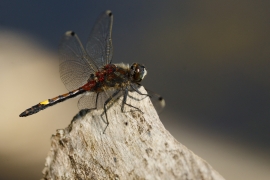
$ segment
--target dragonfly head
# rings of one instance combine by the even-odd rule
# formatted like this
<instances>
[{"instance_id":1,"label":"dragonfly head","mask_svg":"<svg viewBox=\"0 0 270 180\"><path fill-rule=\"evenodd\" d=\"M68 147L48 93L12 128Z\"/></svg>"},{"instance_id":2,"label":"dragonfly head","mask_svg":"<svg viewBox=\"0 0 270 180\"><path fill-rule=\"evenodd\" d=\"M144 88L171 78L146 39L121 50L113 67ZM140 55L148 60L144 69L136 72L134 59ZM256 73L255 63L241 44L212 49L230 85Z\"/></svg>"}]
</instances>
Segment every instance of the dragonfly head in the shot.
<instances>
[{"instance_id":1,"label":"dragonfly head","mask_svg":"<svg viewBox=\"0 0 270 180\"><path fill-rule=\"evenodd\" d=\"M147 73L147 71L144 65L139 64L137 63L133 63L131 67L130 66L131 76L133 80L133 81L137 82L141 82L144 78Z\"/></svg>"}]
</instances>

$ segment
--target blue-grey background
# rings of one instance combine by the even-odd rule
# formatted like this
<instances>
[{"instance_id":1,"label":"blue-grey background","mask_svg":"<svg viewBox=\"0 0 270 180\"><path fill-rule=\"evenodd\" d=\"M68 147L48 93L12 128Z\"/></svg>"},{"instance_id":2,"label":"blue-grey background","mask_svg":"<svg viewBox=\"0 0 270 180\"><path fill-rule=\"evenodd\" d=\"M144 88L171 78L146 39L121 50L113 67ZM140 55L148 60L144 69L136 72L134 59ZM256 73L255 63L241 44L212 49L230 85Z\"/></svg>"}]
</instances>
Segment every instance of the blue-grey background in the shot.
<instances>
[{"instance_id":1,"label":"blue-grey background","mask_svg":"<svg viewBox=\"0 0 270 180\"><path fill-rule=\"evenodd\" d=\"M196 149L197 142L193 145L185 139L189 134L183 133L183 127L190 132L200 132L198 136L206 135L207 139L212 138L219 142L233 143L232 147L243 148L237 153L251 152L257 161L270 162L270 85L269 81L270 73L270 10L270 1L265 0L253 1L239 0L217 1L213 0L201 1L57 1L0 1L0 37L8 37L4 43L0 43L2 50L8 47L11 53L17 54L16 43L7 43L9 38L15 38L8 32L25 37L52 54L57 54L59 41L64 32L68 30L74 30L85 44L91 29L100 13L109 8L114 13L113 37L114 53L113 63L122 62L126 63L139 62L144 63L148 71L148 75L143 83L146 87L155 91L164 96L167 106L161 115L161 119L167 129L182 143L208 161L207 157L200 154L201 149ZM13 97L8 99L22 105L17 109L11 112L11 108L14 104L2 101L2 105L8 113L17 118L14 122L23 121L16 116L25 109L45 99L65 93L65 89L57 73L58 65L57 57L45 61L36 54L34 60L22 61L23 52L15 59L0 58L0 63L9 65L0 67L15 76L14 82L9 82L3 69L1 73L1 87L5 86L16 91L0 95ZM1 169L0 178L18 179L20 177L36 179L42 176L40 172L45 161L38 161L28 166L17 163L8 163L16 158L12 156L13 151L5 152L0 150L0 165ZM46 122L53 110L23 120L24 123L30 122L39 124L39 118L44 117L48 128L54 129L67 127L68 121L56 127L55 120L72 118L78 110L72 107L72 111L65 112L65 117L60 114L55 114L58 118ZM228 179L233 179L225 173L230 174L230 169L219 168L210 159L210 164ZM29 76L32 80L27 79L25 74L15 68L32 67L27 73L38 72ZM44 131L47 140L44 152L49 151L49 138L53 131ZM54 83L50 83L52 78L62 89L58 91ZM25 124L19 131L31 131ZM1 147L8 143L14 142L14 140L7 140L2 142ZM10 118L2 118L3 127ZM44 94L49 89L55 89L52 93ZM66 108L63 104L54 111ZM208 145L200 141L202 149ZM36 130L30 137L39 135ZM76 100L69 105L76 106ZM35 98L29 99L36 92ZM28 147L32 150L38 147ZM46 158L44 153L40 158ZM44 90L38 92L39 87ZM9 132L10 139L13 133ZM43 63L41 67L36 64ZM26 160L31 157L32 152ZM31 53L26 55L31 57Z\"/></svg>"}]
</instances>

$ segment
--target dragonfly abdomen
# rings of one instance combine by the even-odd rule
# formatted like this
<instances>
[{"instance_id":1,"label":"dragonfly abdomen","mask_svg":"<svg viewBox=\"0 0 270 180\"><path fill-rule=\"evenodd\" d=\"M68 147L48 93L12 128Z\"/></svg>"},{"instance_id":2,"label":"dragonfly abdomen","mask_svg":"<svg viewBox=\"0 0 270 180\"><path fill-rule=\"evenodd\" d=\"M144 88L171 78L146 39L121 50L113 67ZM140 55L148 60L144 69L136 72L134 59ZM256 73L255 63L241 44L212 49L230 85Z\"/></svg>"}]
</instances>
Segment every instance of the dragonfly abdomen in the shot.
<instances>
[{"instance_id":1,"label":"dragonfly abdomen","mask_svg":"<svg viewBox=\"0 0 270 180\"><path fill-rule=\"evenodd\" d=\"M31 107L32 108L27 109L18 116L23 117L24 117L37 113L41 110L43 110L58 103L62 102L66 100L74 97L85 92L85 90L81 88L80 88L78 89L77 89L68 93L61 95L58 96L51 99L48 99L39 103L38 104Z\"/></svg>"}]
</instances>

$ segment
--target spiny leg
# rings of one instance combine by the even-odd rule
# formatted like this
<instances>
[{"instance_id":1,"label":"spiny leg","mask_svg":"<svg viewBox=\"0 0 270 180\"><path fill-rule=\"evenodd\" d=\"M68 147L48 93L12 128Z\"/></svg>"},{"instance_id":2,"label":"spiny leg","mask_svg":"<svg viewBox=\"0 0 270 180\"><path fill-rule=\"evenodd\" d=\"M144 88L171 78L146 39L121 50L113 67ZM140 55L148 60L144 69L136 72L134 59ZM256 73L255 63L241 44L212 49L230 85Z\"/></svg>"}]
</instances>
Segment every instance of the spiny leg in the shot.
<instances>
[{"instance_id":1,"label":"spiny leg","mask_svg":"<svg viewBox=\"0 0 270 180\"><path fill-rule=\"evenodd\" d=\"M84 103L80 101L82 100L81 99L86 98L87 95L84 95L78 102L78 108L80 109L79 113L74 116L71 122L73 122L77 120L78 118L83 117L92 110L96 110L97 109L97 105L98 99L100 93L94 93L96 94L95 97L96 101L95 99L95 107L91 108L81 108L79 104L83 103L82 104Z\"/></svg>"},{"instance_id":2,"label":"spiny leg","mask_svg":"<svg viewBox=\"0 0 270 180\"><path fill-rule=\"evenodd\" d=\"M165 106L165 102L164 98L160 95L146 88L144 89L147 91L148 95L148 97L150 97L153 104L157 112L160 113ZM139 86L143 86L139 83L135 83ZM133 89L137 87L132 87ZM135 90L137 93L136 89Z\"/></svg>"},{"instance_id":3,"label":"spiny leg","mask_svg":"<svg viewBox=\"0 0 270 180\"><path fill-rule=\"evenodd\" d=\"M113 93L113 94L110 98L105 101L104 106L104 111L106 119L106 122L105 123L107 124L103 132L104 135L105 133L105 132L109 124L108 118L107 115L107 110L106 105L116 96L120 93L120 90L117 90L117 91Z\"/></svg>"},{"instance_id":4,"label":"spiny leg","mask_svg":"<svg viewBox=\"0 0 270 180\"><path fill-rule=\"evenodd\" d=\"M98 107L98 99L100 94L99 92L95 93L96 92L91 92L88 94L84 94L79 100L77 105L78 107L78 109L82 110L86 109L90 111L91 110L96 110Z\"/></svg>"},{"instance_id":5,"label":"spiny leg","mask_svg":"<svg viewBox=\"0 0 270 180\"><path fill-rule=\"evenodd\" d=\"M146 88L144 89L146 90L148 94L145 94L141 93L136 87L135 88L133 84L131 84L132 89L136 91L138 94L142 95L146 95L150 97L151 98L153 97L151 96L152 94L156 96L156 98L157 96L160 101L163 100L163 97L160 95ZM139 86L143 86L139 83L135 83ZM151 92L150 94L148 93Z\"/></svg>"},{"instance_id":6,"label":"spiny leg","mask_svg":"<svg viewBox=\"0 0 270 180\"><path fill-rule=\"evenodd\" d=\"M123 114L124 108L124 106L126 103L128 92L126 88L122 102L121 110Z\"/></svg>"},{"instance_id":7,"label":"spiny leg","mask_svg":"<svg viewBox=\"0 0 270 180\"><path fill-rule=\"evenodd\" d=\"M124 97L122 103L121 111L123 112L124 110L124 105L130 106L130 107L134 108L143 113L140 109L127 103L126 102L128 94L128 88L125 89Z\"/></svg>"},{"instance_id":8,"label":"spiny leg","mask_svg":"<svg viewBox=\"0 0 270 180\"><path fill-rule=\"evenodd\" d=\"M136 87L135 88L133 84L130 84L131 88L137 92L138 94L147 96L151 97L147 94L145 94L141 93ZM142 86L139 84L138 84L138 85Z\"/></svg>"},{"instance_id":9,"label":"spiny leg","mask_svg":"<svg viewBox=\"0 0 270 180\"><path fill-rule=\"evenodd\" d=\"M97 93L95 105L95 108L91 108L90 110L96 110L97 108L98 99L99 93Z\"/></svg>"}]
</instances>

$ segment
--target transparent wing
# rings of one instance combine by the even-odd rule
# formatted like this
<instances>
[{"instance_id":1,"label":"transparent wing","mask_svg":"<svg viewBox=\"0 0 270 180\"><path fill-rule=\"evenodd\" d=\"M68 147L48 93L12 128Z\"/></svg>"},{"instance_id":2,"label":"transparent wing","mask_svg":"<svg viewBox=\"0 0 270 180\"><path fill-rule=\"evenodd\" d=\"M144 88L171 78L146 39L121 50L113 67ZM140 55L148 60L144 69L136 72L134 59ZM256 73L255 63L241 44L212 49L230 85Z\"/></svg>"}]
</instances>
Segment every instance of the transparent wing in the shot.
<instances>
[{"instance_id":1,"label":"transparent wing","mask_svg":"<svg viewBox=\"0 0 270 180\"><path fill-rule=\"evenodd\" d=\"M97 67L100 68L107 64L111 63L111 61L113 54L113 50L111 34L112 32L113 17L112 12L108 10L102 14L101 15L97 21L91 32L86 45L86 51L91 59L92 60L96 63Z\"/></svg>"},{"instance_id":2,"label":"transparent wing","mask_svg":"<svg viewBox=\"0 0 270 180\"><path fill-rule=\"evenodd\" d=\"M151 101L155 108L158 113L159 113L164 109L165 105L165 101L163 97L156 93L150 90L146 89L147 92L150 97Z\"/></svg>"},{"instance_id":3,"label":"transparent wing","mask_svg":"<svg viewBox=\"0 0 270 180\"><path fill-rule=\"evenodd\" d=\"M90 74L94 73L97 69L95 66L94 62L91 61L89 57L86 53L78 37L75 33L71 31L67 31L63 37L60 43L59 48L60 64L59 66L60 76L64 84L69 91L76 89L80 87L86 83L90 76Z\"/></svg>"},{"instance_id":4,"label":"transparent wing","mask_svg":"<svg viewBox=\"0 0 270 180\"><path fill-rule=\"evenodd\" d=\"M77 105L80 110L87 109L91 109L96 108L97 93L93 92L89 92L91 93L87 93L82 96L79 100Z\"/></svg>"},{"instance_id":5,"label":"transparent wing","mask_svg":"<svg viewBox=\"0 0 270 180\"><path fill-rule=\"evenodd\" d=\"M107 100L112 97L112 99L108 105L113 105L116 100L122 95L124 94L121 92L118 93L117 96L113 96L113 94L118 90L116 90L112 88L111 89L98 93L93 92L87 93L80 98L78 102L78 107L80 110L85 109L91 109L95 108L99 109L104 108L104 105Z\"/></svg>"}]
</instances>

